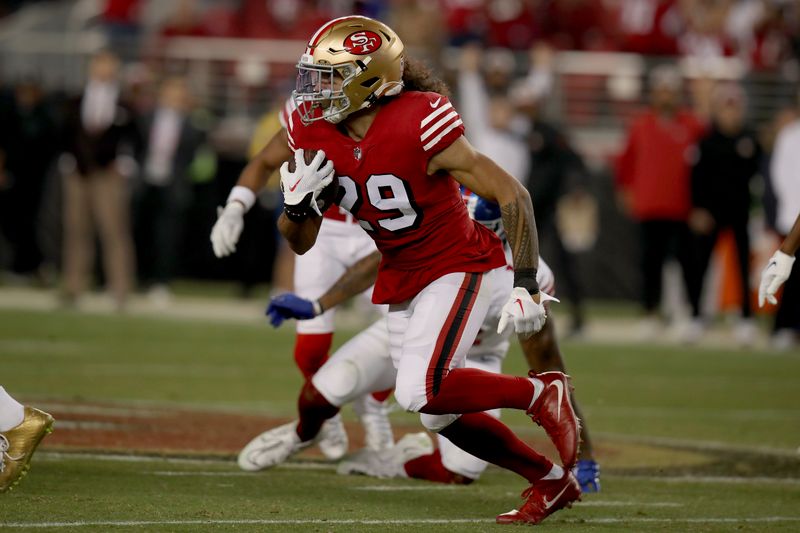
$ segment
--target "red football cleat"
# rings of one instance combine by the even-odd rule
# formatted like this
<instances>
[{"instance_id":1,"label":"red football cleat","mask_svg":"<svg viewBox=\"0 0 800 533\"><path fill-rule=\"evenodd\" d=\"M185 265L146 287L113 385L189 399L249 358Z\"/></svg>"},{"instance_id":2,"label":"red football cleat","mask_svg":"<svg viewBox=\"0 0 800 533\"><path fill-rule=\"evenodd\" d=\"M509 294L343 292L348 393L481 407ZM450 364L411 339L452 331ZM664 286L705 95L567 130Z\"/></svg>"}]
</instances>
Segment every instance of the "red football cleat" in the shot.
<instances>
[{"instance_id":1,"label":"red football cleat","mask_svg":"<svg viewBox=\"0 0 800 533\"><path fill-rule=\"evenodd\" d=\"M558 450L564 468L571 469L577 461L580 444L580 421L576 415L571 402L570 395L571 388L567 376L561 372L551 371L537 374L531 371L529 375L540 380L544 383L544 389L537 399L526 412L534 422L543 427Z\"/></svg>"},{"instance_id":2,"label":"red football cleat","mask_svg":"<svg viewBox=\"0 0 800 533\"><path fill-rule=\"evenodd\" d=\"M518 509L497 516L495 521L499 524L539 524L548 516L565 507L571 507L573 502L580 500L581 490L579 484L569 470L565 470L565 474L562 478L555 480L541 480L532 485L522 493L522 497L527 499Z\"/></svg>"}]
</instances>

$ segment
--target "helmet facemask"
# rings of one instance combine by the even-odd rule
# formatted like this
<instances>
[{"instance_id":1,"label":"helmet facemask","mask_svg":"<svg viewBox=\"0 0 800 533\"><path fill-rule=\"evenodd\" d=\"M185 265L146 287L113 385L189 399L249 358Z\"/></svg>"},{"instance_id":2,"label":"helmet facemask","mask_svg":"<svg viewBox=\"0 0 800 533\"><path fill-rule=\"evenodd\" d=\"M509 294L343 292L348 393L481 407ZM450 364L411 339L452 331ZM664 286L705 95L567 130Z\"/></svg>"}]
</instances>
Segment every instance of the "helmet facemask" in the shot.
<instances>
[{"instance_id":1,"label":"helmet facemask","mask_svg":"<svg viewBox=\"0 0 800 533\"><path fill-rule=\"evenodd\" d=\"M333 123L337 123L344 119L350 106L349 98L344 94L344 88L356 75L355 65L318 65L300 62L297 66L298 70L296 88L291 95L298 109L301 120L304 124L323 119Z\"/></svg>"}]
</instances>

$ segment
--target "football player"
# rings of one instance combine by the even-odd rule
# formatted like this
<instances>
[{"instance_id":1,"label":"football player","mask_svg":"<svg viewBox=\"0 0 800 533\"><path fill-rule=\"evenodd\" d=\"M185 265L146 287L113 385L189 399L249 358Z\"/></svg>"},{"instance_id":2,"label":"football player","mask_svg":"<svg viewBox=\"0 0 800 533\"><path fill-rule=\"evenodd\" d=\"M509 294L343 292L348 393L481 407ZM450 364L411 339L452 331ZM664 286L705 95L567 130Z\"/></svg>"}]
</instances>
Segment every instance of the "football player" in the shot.
<instances>
[{"instance_id":1,"label":"football player","mask_svg":"<svg viewBox=\"0 0 800 533\"><path fill-rule=\"evenodd\" d=\"M0 385L0 494L12 489L28 471L33 453L43 437L51 432L54 421L51 415L31 407L25 407L13 398Z\"/></svg>"},{"instance_id":2,"label":"football player","mask_svg":"<svg viewBox=\"0 0 800 533\"><path fill-rule=\"evenodd\" d=\"M357 473L383 477L412 477L438 482L467 484L477 479L486 467L486 463L457 448L438 434L439 449L435 451L426 433L405 436L395 447L376 452L368 447L343 462L339 468L340 473ZM354 340L339 349L315 376L314 385L329 402L338 407L378 386L369 382L370 376L383 376L391 372L386 329L377 326L364 333L364 340ZM376 253L359 261L316 302L301 298L293 294L284 294L272 299L267 311L273 325L277 327L284 319L306 320L313 318L317 308L331 309L375 282L380 255ZM493 303L475 341L467 354L466 366L499 373L509 345L508 334L495 333L501 309L512 287L513 278L509 273L493 292ZM551 370L565 370L552 322L548 320L540 332L523 341L522 347L531 369L540 372ZM510 250L506 244L499 207L472 193L465 193L464 198L471 217L493 231L503 240L509 262ZM600 490L599 467L593 457L587 429L584 424L581 428L582 445L580 458L574 472L583 492L596 492ZM263 463L268 456L257 451L267 447L284 460L281 448L281 436L286 430L277 428L254 439L240 456L240 463L246 469L257 466L250 462L251 455ZM542 291L553 294L555 284L551 269L540 259L537 280ZM488 413L499 418L499 409Z\"/></svg>"},{"instance_id":3,"label":"football player","mask_svg":"<svg viewBox=\"0 0 800 533\"><path fill-rule=\"evenodd\" d=\"M777 299L775 295L778 290L790 276L795 259L795 255L800 246L800 216L799 214L789 233L784 240L779 248L773 255L767 265L762 272L759 290L759 306L763 307L766 300L774 305L778 303Z\"/></svg>"},{"instance_id":4,"label":"football player","mask_svg":"<svg viewBox=\"0 0 800 533\"><path fill-rule=\"evenodd\" d=\"M486 157L476 152L464 138L462 122L446 95L446 87L406 56L402 42L390 27L366 17L345 17L325 23L312 37L298 65L298 83L293 95L296 105L284 134L276 135L242 173L238 184L257 191L271 172L280 165L285 209L278 222L279 229L297 254L307 253L317 241L328 191L335 177L338 181L336 203L354 216L375 242L382 256L372 302L389 305L388 325L391 356L396 369L395 398L404 409L421 414L422 424L476 457L518 473L530 483L520 509L497 516L498 523L537 523L580 498L580 487L569 470L577 460L579 423L571 404L568 379L562 372L547 372L523 378L464 368L465 357L489 311L492 289L508 269L501 243L495 234L470 219L459 192L458 183L501 206L503 222L513 254L513 289L500 314L498 330L512 329L525 338L541 329L546 319L545 296L537 287L538 243L530 198L519 182ZM501 422L483 412L502 407L521 409L544 428L556 444L563 466L556 465L521 441ZM318 414L298 424L291 438L309 443L329 414L329 404L311 382L307 381L299 401L299 409ZM305 159L304 150L319 150L309 164ZM291 172L286 161L294 151L295 169Z\"/></svg>"}]
</instances>

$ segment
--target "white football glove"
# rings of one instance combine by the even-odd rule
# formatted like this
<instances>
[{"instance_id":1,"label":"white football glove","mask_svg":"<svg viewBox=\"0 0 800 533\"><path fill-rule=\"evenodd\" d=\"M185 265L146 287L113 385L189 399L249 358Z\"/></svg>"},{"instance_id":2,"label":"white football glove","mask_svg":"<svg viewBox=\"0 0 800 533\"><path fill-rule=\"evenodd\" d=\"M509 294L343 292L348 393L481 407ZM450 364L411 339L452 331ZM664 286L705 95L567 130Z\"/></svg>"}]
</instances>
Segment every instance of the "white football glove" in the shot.
<instances>
[{"instance_id":1,"label":"white football glove","mask_svg":"<svg viewBox=\"0 0 800 533\"><path fill-rule=\"evenodd\" d=\"M778 250L771 258L767 265L762 271L759 289L759 306L763 307L766 299L773 305L778 303L775 294L783 283L787 280L790 275L795 258Z\"/></svg>"},{"instance_id":2,"label":"white football glove","mask_svg":"<svg viewBox=\"0 0 800 533\"><path fill-rule=\"evenodd\" d=\"M280 169L281 187L283 192L285 205L304 208L307 203L320 217L322 214L317 203L317 199L322 190L332 182L334 175L334 169L333 162L329 160L326 164L322 164L326 157L323 151L319 150L310 164L305 163L303 149L298 149L294 154L296 169L293 173L289 171L289 162L284 162Z\"/></svg>"},{"instance_id":3,"label":"white football glove","mask_svg":"<svg viewBox=\"0 0 800 533\"><path fill-rule=\"evenodd\" d=\"M227 204L224 209L218 206L218 219L212 229L210 237L214 253L217 258L221 258L229 255L236 250L236 245L243 229L244 223L243 217L245 210L244 206L237 201L232 201Z\"/></svg>"},{"instance_id":4,"label":"white football glove","mask_svg":"<svg viewBox=\"0 0 800 533\"><path fill-rule=\"evenodd\" d=\"M512 327L521 338L526 338L538 332L543 328L547 318L544 303L548 301L560 302L556 298L540 291L540 303L536 303L528 291L521 287L514 287L507 302L503 307L497 329L498 334L505 335L511 334Z\"/></svg>"}]
</instances>

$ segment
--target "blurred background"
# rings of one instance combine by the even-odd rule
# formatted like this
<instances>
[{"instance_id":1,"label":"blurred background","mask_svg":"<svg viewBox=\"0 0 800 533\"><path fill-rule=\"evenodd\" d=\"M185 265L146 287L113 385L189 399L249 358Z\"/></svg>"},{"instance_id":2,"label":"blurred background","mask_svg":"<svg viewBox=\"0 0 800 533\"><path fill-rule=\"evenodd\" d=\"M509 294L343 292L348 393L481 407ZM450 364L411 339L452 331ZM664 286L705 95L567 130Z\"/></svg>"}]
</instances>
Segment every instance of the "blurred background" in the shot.
<instances>
[{"instance_id":1,"label":"blurred background","mask_svg":"<svg viewBox=\"0 0 800 533\"><path fill-rule=\"evenodd\" d=\"M762 312L754 302L760 271L796 216L800 171L780 164L772 150L782 129L797 119L800 46L800 0L172 0L4 0L0 6L0 299L10 306L146 312L180 308L180 296L235 295L261 307L269 295L291 289L291 262L273 224L282 204L274 179L249 214L237 253L220 261L213 256L208 237L217 212L247 161L280 127L276 115L294 86L295 64L308 38L326 19L356 13L382 19L398 32L411 55L424 59L449 84L471 141L526 184L533 196L543 256L557 273L561 334L582 338L648 339L796 349L800 322L795 295ZM615 326L602 321L610 315L626 318ZM99 172L103 180L85 179Z\"/></svg>"}]
</instances>

